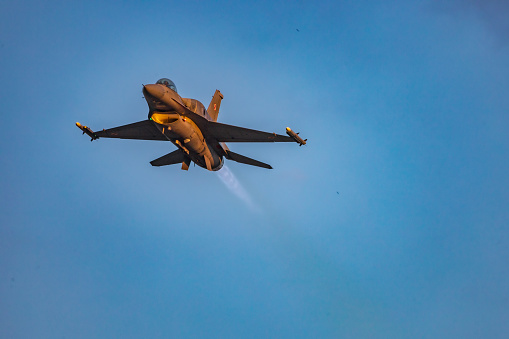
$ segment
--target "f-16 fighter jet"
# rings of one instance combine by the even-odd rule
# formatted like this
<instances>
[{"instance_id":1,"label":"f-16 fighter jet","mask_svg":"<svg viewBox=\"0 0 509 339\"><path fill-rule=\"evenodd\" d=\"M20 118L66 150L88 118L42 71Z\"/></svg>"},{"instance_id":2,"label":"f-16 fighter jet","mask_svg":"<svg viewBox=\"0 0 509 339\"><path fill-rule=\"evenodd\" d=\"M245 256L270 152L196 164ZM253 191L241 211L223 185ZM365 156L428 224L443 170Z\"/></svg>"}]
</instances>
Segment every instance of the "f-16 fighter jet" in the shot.
<instances>
[{"instance_id":1,"label":"f-16 fighter jet","mask_svg":"<svg viewBox=\"0 0 509 339\"><path fill-rule=\"evenodd\" d=\"M101 138L114 138L171 141L178 149L150 162L154 166L162 166L174 164L182 164L182 170L188 170L191 161L198 165L211 171L218 171L223 165L223 158L250 165L271 169L270 165L230 151L225 142L296 142L300 145L307 143L289 128L285 129L288 135L286 136L218 123L217 119L221 102L223 96L220 91L216 90L207 109L198 100L179 97L174 83L166 78L162 78L154 84L144 85L143 93L149 107L148 119L122 126L95 132L77 122L75 125L94 140Z\"/></svg>"}]
</instances>

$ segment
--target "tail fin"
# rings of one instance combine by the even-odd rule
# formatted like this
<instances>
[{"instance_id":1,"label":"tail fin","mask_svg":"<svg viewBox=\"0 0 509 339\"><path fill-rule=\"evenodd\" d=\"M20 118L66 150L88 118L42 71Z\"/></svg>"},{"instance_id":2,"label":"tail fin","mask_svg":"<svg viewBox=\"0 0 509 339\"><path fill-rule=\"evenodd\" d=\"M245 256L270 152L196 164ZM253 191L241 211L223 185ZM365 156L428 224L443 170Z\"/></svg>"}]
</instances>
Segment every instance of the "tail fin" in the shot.
<instances>
[{"instance_id":1,"label":"tail fin","mask_svg":"<svg viewBox=\"0 0 509 339\"><path fill-rule=\"evenodd\" d=\"M254 166L262 167L263 168L272 169L272 167L271 166L267 164L247 157L233 152L228 150L227 152L226 150L226 158L237 162Z\"/></svg>"},{"instance_id":2,"label":"tail fin","mask_svg":"<svg viewBox=\"0 0 509 339\"><path fill-rule=\"evenodd\" d=\"M213 96L209 106L207 110L207 112L214 122L218 120L217 119L221 102L223 98L223 96L219 90L216 90Z\"/></svg>"}]
</instances>

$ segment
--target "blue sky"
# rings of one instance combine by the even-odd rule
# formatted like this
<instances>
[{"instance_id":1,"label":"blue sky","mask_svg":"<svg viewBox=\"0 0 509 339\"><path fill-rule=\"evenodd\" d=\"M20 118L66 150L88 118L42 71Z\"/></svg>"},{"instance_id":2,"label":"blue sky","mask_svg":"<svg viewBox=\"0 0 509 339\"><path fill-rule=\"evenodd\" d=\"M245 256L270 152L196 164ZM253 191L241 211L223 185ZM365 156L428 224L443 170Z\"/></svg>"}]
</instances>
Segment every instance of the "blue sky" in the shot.
<instances>
[{"instance_id":1,"label":"blue sky","mask_svg":"<svg viewBox=\"0 0 509 339\"><path fill-rule=\"evenodd\" d=\"M506 338L509 328L509 223L508 196L509 26L505 17L509 7L503 1L470 1L442 3L437 1L230 2L5 2L0 5L0 92L2 132L0 136L0 336L8 338L271 337L399 338L420 337ZM288 125L310 141L304 148L293 144L229 144L231 150L273 165L273 171L230 162L226 164L247 198L234 194L215 173L193 166L187 173L176 166L153 168L148 162L174 149L170 143L104 139L91 143L73 124L78 121L98 130L145 119L148 109L141 93L142 84L152 83L163 76L174 80L181 96L195 98L207 105L216 88L225 94L218 121L282 134Z\"/></svg>"}]
</instances>

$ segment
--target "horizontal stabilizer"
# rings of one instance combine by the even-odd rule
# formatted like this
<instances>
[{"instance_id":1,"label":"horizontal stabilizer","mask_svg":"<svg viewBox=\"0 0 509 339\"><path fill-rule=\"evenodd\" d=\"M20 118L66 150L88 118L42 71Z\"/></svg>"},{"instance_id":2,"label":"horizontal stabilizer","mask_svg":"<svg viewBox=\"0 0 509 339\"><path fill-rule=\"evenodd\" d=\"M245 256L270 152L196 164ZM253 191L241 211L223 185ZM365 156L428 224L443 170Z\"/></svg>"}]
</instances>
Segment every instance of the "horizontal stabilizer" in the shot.
<instances>
[{"instance_id":1,"label":"horizontal stabilizer","mask_svg":"<svg viewBox=\"0 0 509 339\"><path fill-rule=\"evenodd\" d=\"M263 167L263 168L272 169L270 165L244 156L233 152L228 150L226 153L227 154L226 158L237 162L254 166Z\"/></svg>"},{"instance_id":2,"label":"horizontal stabilizer","mask_svg":"<svg viewBox=\"0 0 509 339\"><path fill-rule=\"evenodd\" d=\"M150 162L152 166L162 166L174 164L184 163L187 159L186 155L179 149L176 150L161 157Z\"/></svg>"}]
</instances>

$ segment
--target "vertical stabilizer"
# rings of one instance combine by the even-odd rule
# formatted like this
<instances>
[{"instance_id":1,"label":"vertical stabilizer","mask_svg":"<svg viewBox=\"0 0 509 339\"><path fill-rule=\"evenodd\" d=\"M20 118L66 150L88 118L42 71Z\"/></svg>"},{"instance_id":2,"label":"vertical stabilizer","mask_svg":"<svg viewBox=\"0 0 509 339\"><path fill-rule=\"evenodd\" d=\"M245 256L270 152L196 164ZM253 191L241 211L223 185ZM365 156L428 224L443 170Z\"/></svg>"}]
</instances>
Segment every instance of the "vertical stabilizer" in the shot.
<instances>
[{"instance_id":1,"label":"vertical stabilizer","mask_svg":"<svg viewBox=\"0 0 509 339\"><path fill-rule=\"evenodd\" d=\"M209 106L207 110L207 112L214 122L218 120L217 119L221 102L223 98L223 96L219 90L216 90L213 96Z\"/></svg>"}]
</instances>

